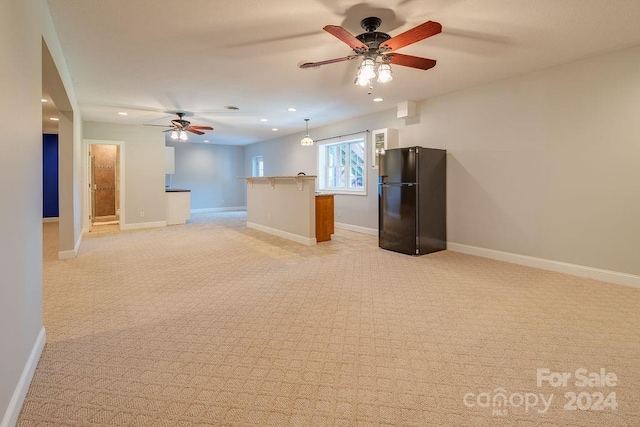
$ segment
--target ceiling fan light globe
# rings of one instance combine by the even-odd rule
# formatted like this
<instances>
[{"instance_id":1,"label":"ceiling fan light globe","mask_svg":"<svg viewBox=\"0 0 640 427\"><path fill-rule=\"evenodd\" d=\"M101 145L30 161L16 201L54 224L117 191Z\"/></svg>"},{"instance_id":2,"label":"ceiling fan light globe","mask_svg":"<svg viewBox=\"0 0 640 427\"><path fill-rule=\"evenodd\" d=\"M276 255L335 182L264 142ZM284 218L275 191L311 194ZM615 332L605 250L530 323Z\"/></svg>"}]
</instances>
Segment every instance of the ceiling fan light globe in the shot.
<instances>
[{"instance_id":1,"label":"ceiling fan light globe","mask_svg":"<svg viewBox=\"0 0 640 427\"><path fill-rule=\"evenodd\" d=\"M177 140L179 138L178 133L177 131L171 131L170 138L173 140Z\"/></svg>"},{"instance_id":2,"label":"ceiling fan light globe","mask_svg":"<svg viewBox=\"0 0 640 427\"><path fill-rule=\"evenodd\" d=\"M385 83L389 82L393 80L393 78L390 65L384 63L379 65L378 72L378 77L377 81L381 83Z\"/></svg>"},{"instance_id":3,"label":"ceiling fan light globe","mask_svg":"<svg viewBox=\"0 0 640 427\"><path fill-rule=\"evenodd\" d=\"M314 144L314 142L309 136L305 136L300 142L302 146L310 146Z\"/></svg>"},{"instance_id":4,"label":"ceiling fan light globe","mask_svg":"<svg viewBox=\"0 0 640 427\"><path fill-rule=\"evenodd\" d=\"M187 141L188 138L186 132L184 131L180 131L179 134L179 139L182 141Z\"/></svg>"},{"instance_id":5,"label":"ceiling fan light globe","mask_svg":"<svg viewBox=\"0 0 640 427\"><path fill-rule=\"evenodd\" d=\"M375 77L375 64L372 58L365 58L363 61L359 71L359 77L365 78L369 80Z\"/></svg>"},{"instance_id":6,"label":"ceiling fan light globe","mask_svg":"<svg viewBox=\"0 0 640 427\"><path fill-rule=\"evenodd\" d=\"M363 86L369 86L371 80L368 78L363 78L362 76L358 76L356 81L356 85Z\"/></svg>"}]
</instances>

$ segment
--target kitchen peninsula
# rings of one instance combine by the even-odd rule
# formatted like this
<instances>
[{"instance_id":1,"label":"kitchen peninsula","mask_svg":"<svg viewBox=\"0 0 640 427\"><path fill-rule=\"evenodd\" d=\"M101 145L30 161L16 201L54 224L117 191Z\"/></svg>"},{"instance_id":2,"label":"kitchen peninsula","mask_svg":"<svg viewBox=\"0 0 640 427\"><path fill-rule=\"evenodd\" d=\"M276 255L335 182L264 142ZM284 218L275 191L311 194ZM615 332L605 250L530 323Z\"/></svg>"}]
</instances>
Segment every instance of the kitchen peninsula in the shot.
<instances>
[{"instance_id":1,"label":"kitchen peninsula","mask_svg":"<svg viewBox=\"0 0 640 427\"><path fill-rule=\"evenodd\" d=\"M316 244L316 210L315 175L291 176L242 177L247 181L247 226L258 230L294 241L309 246ZM331 215L331 228L333 225L333 215Z\"/></svg>"},{"instance_id":2,"label":"kitchen peninsula","mask_svg":"<svg viewBox=\"0 0 640 427\"><path fill-rule=\"evenodd\" d=\"M188 219L190 219L190 204L191 195L190 190L180 189L172 189L166 188L165 193L166 219L166 225L185 224Z\"/></svg>"}]
</instances>

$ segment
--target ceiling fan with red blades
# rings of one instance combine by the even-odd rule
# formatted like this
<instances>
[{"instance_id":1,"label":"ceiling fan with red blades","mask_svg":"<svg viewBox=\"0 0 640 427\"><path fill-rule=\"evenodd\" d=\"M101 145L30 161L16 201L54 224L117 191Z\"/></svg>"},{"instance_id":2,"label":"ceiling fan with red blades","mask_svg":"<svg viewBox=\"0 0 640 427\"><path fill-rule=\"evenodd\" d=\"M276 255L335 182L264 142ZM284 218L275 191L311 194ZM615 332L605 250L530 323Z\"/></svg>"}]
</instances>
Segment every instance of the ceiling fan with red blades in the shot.
<instances>
[{"instance_id":1,"label":"ceiling fan with red blades","mask_svg":"<svg viewBox=\"0 0 640 427\"><path fill-rule=\"evenodd\" d=\"M355 83L364 86L371 85L371 80L377 75L378 81L384 83L392 80L390 64L398 65L425 70L432 68L437 64L435 60L397 53L396 50L440 33L442 29L441 23L430 21L424 23L393 37L385 33L376 31L381 23L381 19L377 17L369 17L361 20L361 26L366 32L355 37L341 26L327 25L323 29L351 47L355 54L344 57L315 62L303 62L297 65L301 68L312 68L324 65L352 60L362 56L363 61L358 70Z\"/></svg>"},{"instance_id":2,"label":"ceiling fan with red blades","mask_svg":"<svg viewBox=\"0 0 640 427\"><path fill-rule=\"evenodd\" d=\"M192 126L190 122L182 118L188 113L182 112L176 112L178 119L171 120L171 125L143 124L146 126L151 126L170 127L163 132L171 132L171 139L179 139L185 142L188 138L186 132L193 133L199 135L204 135L205 131L210 130L214 130L213 127L207 126Z\"/></svg>"}]
</instances>

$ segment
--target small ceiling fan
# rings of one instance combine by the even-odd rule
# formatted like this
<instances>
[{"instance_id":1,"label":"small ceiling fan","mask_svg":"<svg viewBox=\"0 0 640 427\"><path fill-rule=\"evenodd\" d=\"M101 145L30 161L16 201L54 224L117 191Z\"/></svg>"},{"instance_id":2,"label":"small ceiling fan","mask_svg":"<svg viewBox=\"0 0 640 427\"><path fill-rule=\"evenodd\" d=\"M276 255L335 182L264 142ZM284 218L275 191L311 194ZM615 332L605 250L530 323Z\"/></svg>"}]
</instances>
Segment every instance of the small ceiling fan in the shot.
<instances>
[{"instance_id":1,"label":"small ceiling fan","mask_svg":"<svg viewBox=\"0 0 640 427\"><path fill-rule=\"evenodd\" d=\"M358 70L355 83L364 86L371 85L371 81L376 75L377 70L378 81L384 83L392 80L390 64L398 65L425 70L432 68L436 65L436 60L397 53L395 51L401 48L440 33L443 27L438 22L430 21L424 23L393 37L385 33L376 31L381 23L381 19L377 17L367 17L360 22L361 26L366 32L355 37L341 26L327 25L323 29L351 47L355 54L344 57L315 62L302 62L297 65L301 68L311 68L334 63L352 60L359 57L363 57L363 61Z\"/></svg>"},{"instance_id":2,"label":"small ceiling fan","mask_svg":"<svg viewBox=\"0 0 640 427\"><path fill-rule=\"evenodd\" d=\"M182 118L188 113L182 112L176 112L178 119L171 120L171 125L144 124L144 126L151 126L168 127L168 129L163 132L171 132L171 139L179 139L183 141L187 141L187 136L186 132L193 133L199 135L204 135L205 131L209 130L213 130L213 127L207 126L192 126L190 122Z\"/></svg>"}]
</instances>

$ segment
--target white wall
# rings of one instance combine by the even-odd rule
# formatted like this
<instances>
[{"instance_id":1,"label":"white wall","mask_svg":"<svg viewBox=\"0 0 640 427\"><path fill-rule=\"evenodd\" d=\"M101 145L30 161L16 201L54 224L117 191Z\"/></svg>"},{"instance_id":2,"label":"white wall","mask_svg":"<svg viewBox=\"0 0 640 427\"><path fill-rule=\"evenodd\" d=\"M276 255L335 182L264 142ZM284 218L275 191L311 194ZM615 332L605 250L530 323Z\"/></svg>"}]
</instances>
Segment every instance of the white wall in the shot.
<instances>
[{"instance_id":1,"label":"white wall","mask_svg":"<svg viewBox=\"0 0 640 427\"><path fill-rule=\"evenodd\" d=\"M59 257L64 258L70 258L74 257L81 241L81 196L80 176L82 176L81 163L81 118L72 82L56 32L46 7L42 7L40 11L42 20L42 85L51 97L59 112L59 185Z\"/></svg>"},{"instance_id":2,"label":"white wall","mask_svg":"<svg viewBox=\"0 0 640 427\"><path fill-rule=\"evenodd\" d=\"M42 144L41 103L43 71L41 50L43 37L53 49L52 55L63 77L67 75L45 1L40 0L8 0L0 2L0 72L2 91L0 98L0 115L13 118L12 137L0 139L0 196L3 202L0 212L0 271L2 275L0 293L0 423L14 423L27 388L44 339L42 315ZM71 94L71 104L75 102Z\"/></svg>"},{"instance_id":3,"label":"white wall","mask_svg":"<svg viewBox=\"0 0 640 427\"><path fill-rule=\"evenodd\" d=\"M171 179L172 188L191 189L191 209L205 209L239 207L245 207L245 181L237 178L243 176L243 147L210 144L170 142L166 146L175 147L175 172Z\"/></svg>"},{"instance_id":4,"label":"white wall","mask_svg":"<svg viewBox=\"0 0 640 427\"><path fill-rule=\"evenodd\" d=\"M626 273L640 276L640 166L640 46L419 102L417 118L397 119L395 107L385 112L349 120L309 131L315 139L367 129L390 127L400 129L400 146L419 146L448 149L448 241L456 243ZM264 155L266 175L290 174L299 171L317 173L317 149L299 147L299 134L245 147L245 174L251 174L251 156ZM377 171L370 168L368 197L336 196L336 213L342 211L335 221L368 228L377 228Z\"/></svg>"},{"instance_id":5,"label":"white wall","mask_svg":"<svg viewBox=\"0 0 640 427\"><path fill-rule=\"evenodd\" d=\"M165 189L164 185L165 167L164 134L156 129L142 126L95 122L83 122L83 139L99 140L124 141L125 207L124 225L165 222L166 218L165 207ZM144 212L144 217L140 217L140 212Z\"/></svg>"},{"instance_id":6,"label":"white wall","mask_svg":"<svg viewBox=\"0 0 640 427\"><path fill-rule=\"evenodd\" d=\"M417 123L401 129L405 141L414 139L427 134L430 146L448 149L448 239L452 242L638 275L640 271L640 167L640 55L640 46L429 100L420 104L421 115Z\"/></svg>"}]
</instances>

